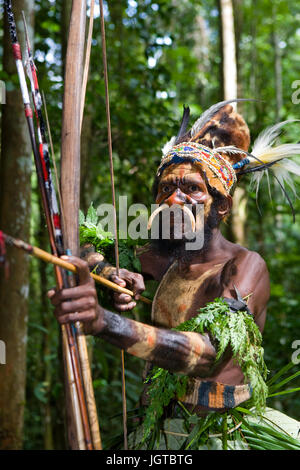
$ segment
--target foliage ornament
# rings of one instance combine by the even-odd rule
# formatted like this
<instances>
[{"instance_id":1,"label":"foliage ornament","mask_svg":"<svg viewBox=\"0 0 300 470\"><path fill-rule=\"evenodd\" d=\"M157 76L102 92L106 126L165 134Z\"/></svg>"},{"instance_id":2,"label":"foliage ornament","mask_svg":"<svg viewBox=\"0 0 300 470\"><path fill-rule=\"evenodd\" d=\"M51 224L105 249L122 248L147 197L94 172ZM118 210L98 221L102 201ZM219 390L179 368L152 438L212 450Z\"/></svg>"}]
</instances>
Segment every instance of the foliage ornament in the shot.
<instances>
[{"instance_id":1,"label":"foliage ornament","mask_svg":"<svg viewBox=\"0 0 300 470\"><path fill-rule=\"evenodd\" d=\"M228 347L232 350L233 357L242 369L251 399L251 405L259 412L264 411L268 392L268 388L265 382L267 374L267 368L264 361L261 334L251 315L245 306L240 310L234 309L231 303L232 299L220 298L200 309L198 315L174 328L174 330L196 332L202 334L208 333L217 347L216 363L222 357ZM163 415L164 411L172 400L176 400L180 407L186 405L185 397L188 392L189 383L194 379L190 377L173 374L161 368L154 367L146 380L149 405L146 409L144 424L144 432L143 443L151 438L151 434ZM232 400L231 407L236 407L237 403Z\"/></svg>"}]
</instances>

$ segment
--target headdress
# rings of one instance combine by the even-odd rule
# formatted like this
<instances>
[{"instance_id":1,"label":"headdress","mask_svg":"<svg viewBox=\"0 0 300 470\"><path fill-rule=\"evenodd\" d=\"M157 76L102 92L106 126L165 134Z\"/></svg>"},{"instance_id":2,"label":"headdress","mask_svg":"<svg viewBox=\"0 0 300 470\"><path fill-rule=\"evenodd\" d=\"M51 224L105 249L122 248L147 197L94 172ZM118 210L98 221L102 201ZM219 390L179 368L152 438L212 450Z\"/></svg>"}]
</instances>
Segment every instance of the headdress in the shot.
<instances>
[{"instance_id":1,"label":"headdress","mask_svg":"<svg viewBox=\"0 0 300 470\"><path fill-rule=\"evenodd\" d=\"M291 201L285 189L286 184L290 186L295 194L294 184L290 174L300 175L300 166L289 158L300 154L300 144L284 144L276 146L274 144L282 129L285 125L298 120L287 120L265 129L254 142L251 153L247 152L250 142L250 135L248 127L243 118L234 111L230 103L234 101L246 101L244 100L230 100L215 104L202 114L187 133L187 129L190 113L189 107L185 107L179 133L166 144L163 149L163 156L157 172L157 177L161 176L163 172L168 166L188 161L200 166L207 178L210 185L226 195L232 194L241 175L252 172L252 180L256 185L256 193L258 191L262 176L271 170L276 181L279 185L292 208Z\"/></svg>"},{"instance_id":2,"label":"headdress","mask_svg":"<svg viewBox=\"0 0 300 470\"><path fill-rule=\"evenodd\" d=\"M175 164L181 163L188 160L193 163L207 166L211 170L215 177L219 179L227 194L230 194L230 192L237 180L235 170L228 160L215 150L195 142L184 142L174 146L163 158L156 175L160 176L166 167Z\"/></svg>"}]
</instances>

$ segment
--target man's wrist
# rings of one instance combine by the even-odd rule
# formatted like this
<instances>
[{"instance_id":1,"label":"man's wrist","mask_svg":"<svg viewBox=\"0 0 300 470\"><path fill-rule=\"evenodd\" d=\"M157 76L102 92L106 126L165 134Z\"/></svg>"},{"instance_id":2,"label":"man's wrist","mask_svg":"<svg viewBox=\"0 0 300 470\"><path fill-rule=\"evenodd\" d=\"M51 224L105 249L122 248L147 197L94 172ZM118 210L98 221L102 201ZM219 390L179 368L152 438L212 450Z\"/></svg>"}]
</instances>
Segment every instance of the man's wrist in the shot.
<instances>
[{"instance_id":1,"label":"man's wrist","mask_svg":"<svg viewBox=\"0 0 300 470\"><path fill-rule=\"evenodd\" d=\"M92 325L91 332L90 334L94 336L96 336L102 332L105 328L107 325L107 323L105 319L105 312L104 308L100 305L98 303L97 310L97 317L94 321Z\"/></svg>"}]
</instances>

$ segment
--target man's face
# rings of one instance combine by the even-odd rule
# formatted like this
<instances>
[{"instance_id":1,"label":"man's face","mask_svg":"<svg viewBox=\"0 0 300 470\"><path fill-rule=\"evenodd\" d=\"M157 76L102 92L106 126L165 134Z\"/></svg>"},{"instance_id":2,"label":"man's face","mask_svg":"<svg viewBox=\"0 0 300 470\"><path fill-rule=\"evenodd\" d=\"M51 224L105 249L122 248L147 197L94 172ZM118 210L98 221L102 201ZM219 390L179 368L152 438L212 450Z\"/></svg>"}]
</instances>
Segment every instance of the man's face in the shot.
<instances>
[{"instance_id":1,"label":"man's face","mask_svg":"<svg viewBox=\"0 0 300 470\"><path fill-rule=\"evenodd\" d=\"M227 214L230 209L230 200L224 197L217 191L215 196L212 196L207 186L206 181L199 171L199 167L189 162L173 165L165 169L158 184L157 191L156 202L159 206L156 215L161 215L158 210L164 206L171 206L175 204L182 206L188 204L196 218L196 227L195 238L197 241L199 234L199 229L204 236L203 241L203 246L198 251L203 253L208 247L213 234L213 229L218 227L220 220ZM196 246L192 249L186 249L186 238L184 234L185 230L184 223L180 224L174 221L171 213L170 224L170 239L165 239L161 237L157 240L152 240L152 245L162 254L168 254L179 259L191 260L197 252ZM199 213L199 204L203 210L204 217L197 218L197 213ZM182 236L176 237L177 232Z\"/></svg>"},{"instance_id":2,"label":"man's face","mask_svg":"<svg viewBox=\"0 0 300 470\"><path fill-rule=\"evenodd\" d=\"M187 204L193 205L200 204L204 204L204 215L205 219L208 217L213 199L209 193L205 182L202 176L199 172L199 167L196 166L189 162L188 162L177 165L172 165L164 171L158 186L158 191L156 199L156 203L160 205L164 203L168 204L170 207L174 204L182 205Z\"/></svg>"}]
</instances>

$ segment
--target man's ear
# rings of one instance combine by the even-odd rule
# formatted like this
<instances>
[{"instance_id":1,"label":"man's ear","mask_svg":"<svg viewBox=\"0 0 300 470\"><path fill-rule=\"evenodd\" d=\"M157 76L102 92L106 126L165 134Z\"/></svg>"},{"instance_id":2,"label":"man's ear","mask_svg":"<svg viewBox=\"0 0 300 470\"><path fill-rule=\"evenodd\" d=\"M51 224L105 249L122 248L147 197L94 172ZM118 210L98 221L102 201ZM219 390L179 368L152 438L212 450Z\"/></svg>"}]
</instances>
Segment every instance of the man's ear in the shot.
<instances>
[{"instance_id":1,"label":"man's ear","mask_svg":"<svg viewBox=\"0 0 300 470\"><path fill-rule=\"evenodd\" d=\"M221 219L223 219L228 216L232 208L233 200L232 202L232 197L229 195L228 194L220 203L218 209L218 213Z\"/></svg>"}]
</instances>

